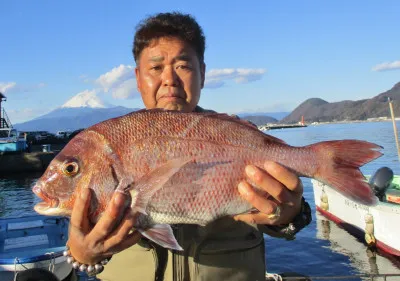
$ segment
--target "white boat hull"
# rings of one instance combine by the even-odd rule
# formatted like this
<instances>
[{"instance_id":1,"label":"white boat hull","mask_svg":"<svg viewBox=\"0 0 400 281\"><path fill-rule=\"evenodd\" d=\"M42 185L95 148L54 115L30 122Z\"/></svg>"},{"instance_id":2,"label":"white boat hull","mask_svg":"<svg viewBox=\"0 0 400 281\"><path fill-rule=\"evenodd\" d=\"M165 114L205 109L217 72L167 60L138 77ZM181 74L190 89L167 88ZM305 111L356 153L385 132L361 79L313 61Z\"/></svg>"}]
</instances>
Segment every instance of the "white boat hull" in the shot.
<instances>
[{"instance_id":1,"label":"white boat hull","mask_svg":"<svg viewBox=\"0 0 400 281\"><path fill-rule=\"evenodd\" d=\"M346 197L329 186L312 179L315 204L318 211L327 218L346 228L352 228L359 233L367 234L371 232L371 224L365 221L372 218L373 224L372 233L375 239L375 243L376 247L392 255L400 256L400 239L397 238L400 231L400 205L386 202L380 202L374 206L367 206L356 202ZM327 200L327 205L320 199L324 196Z\"/></svg>"}]
</instances>

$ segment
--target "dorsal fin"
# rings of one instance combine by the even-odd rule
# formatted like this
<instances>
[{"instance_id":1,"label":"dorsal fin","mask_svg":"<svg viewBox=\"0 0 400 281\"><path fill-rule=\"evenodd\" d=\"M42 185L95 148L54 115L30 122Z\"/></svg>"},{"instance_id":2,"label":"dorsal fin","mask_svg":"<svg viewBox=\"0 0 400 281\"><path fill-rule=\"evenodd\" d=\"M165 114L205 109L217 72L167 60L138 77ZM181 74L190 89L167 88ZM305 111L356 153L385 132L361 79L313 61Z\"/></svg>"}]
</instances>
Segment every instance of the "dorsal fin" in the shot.
<instances>
[{"instance_id":1,"label":"dorsal fin","mask_svg":"<svg viewBox=\"0 0 400 281\"><path fill-rule=\"evenodd\" d=\"M231 115L224 113L219 113L211 111L209 112L195 112L187 113L178 111L170 110L159 108L156 108L152 109L142 109L135 112L135 113L144 112L166 112L179 115L180 114L187 114L207 116L207 117L212 118L223 120L236 123L247 127L252 130L256 131L259 133L261 133L257 126L252 123L249 121L242 119L235 115ZM265 138L267 142L276 142L286 144L283 140L280 139L270 135L264 133Z\"/></svg>"}]
</instances>

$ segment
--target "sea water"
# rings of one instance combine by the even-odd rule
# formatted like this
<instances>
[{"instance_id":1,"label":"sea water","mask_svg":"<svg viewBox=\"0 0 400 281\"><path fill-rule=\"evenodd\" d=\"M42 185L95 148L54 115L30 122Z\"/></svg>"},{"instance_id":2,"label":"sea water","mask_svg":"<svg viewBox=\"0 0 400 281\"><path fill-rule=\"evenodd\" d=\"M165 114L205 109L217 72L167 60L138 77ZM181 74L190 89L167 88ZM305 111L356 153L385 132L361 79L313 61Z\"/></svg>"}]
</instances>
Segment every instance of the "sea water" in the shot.
<instances>
[{"instance_id":1,"label":"sea water","mask_svg":"<svg viewBox=\"0 0 400 281\"><path fill-rule=\"evenodd\" d=\"M291 241L265 236L266 244L266 256L267 270L272 273L295 272L311 276L323 276L373 274L400 273L400 259L369 250L362 241L357 239L316 212L310 180L303 178L304 196L311 206L313 219L310 225L297 234L296 239ZM373 142L384 147L382 157L360 168L364 174L373 174L379 167L386 166L392 168L395 174L400 174L400 165L391 121L375 122L313 125L303 128L297 128L277 130L271 130L265 133L278 137L293 146L302 146L321 141L337 139L359 139ZM32 207L41 200L31 192L31 188L41 174L26 174L0 178L0 219L35 214ZM397 280L394 276L386 280Z\"/></svg>"}]
</instances>

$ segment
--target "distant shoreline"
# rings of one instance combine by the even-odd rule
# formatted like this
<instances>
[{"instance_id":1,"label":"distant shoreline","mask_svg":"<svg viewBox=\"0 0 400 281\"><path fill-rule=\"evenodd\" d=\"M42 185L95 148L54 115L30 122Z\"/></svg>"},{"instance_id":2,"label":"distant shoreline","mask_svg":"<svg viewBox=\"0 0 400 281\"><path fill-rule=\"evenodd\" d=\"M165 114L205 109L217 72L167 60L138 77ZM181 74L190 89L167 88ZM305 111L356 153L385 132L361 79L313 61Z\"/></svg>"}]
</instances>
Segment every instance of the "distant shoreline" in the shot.
<instances>
[{"instance_id":1,"label":"distant shoreline","mask_svg":"<svg viewBox=\"0 0 400 281\"><path fill-rule=\"evenodd\" d=\"M295 124L287 124L273 123L269 123L262 125L256 126L261 130L263 129L261 128L272 127L281 127L282 129L287 128L294 128L312 126L318 125L335 124L341 124L362 123L383 122L389 122L393 121L389 118L385 117L380 117L382 118L370 118L366 120L348 120L336 121L316 122L305 122L304 125L293 123ZM395 121L400 121L400 116L399 118L395 118Z\"/></svg>"}]
</instances>

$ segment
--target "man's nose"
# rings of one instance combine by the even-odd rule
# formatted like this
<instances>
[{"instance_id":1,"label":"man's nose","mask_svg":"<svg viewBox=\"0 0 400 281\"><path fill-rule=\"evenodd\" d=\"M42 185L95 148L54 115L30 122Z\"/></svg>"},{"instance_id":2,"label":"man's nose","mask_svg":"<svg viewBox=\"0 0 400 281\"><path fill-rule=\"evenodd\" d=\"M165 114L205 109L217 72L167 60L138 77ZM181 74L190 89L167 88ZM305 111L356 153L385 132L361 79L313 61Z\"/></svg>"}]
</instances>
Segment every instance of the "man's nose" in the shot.
<instances>
[{"instance_id":1,"label":"man's nose","mask_svg":"<svg viewBox=\"0 0 400 281\"><path fill-rule=\"evenodd\" d=\"M162 82L164 86L177 86L179 83L179 78L173 67L167 66L168 67L164 67L162 74Z\"/></svg>"}]
</instances>

